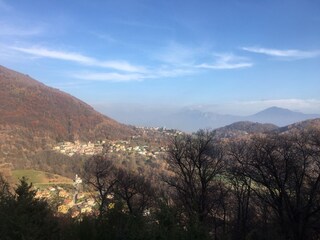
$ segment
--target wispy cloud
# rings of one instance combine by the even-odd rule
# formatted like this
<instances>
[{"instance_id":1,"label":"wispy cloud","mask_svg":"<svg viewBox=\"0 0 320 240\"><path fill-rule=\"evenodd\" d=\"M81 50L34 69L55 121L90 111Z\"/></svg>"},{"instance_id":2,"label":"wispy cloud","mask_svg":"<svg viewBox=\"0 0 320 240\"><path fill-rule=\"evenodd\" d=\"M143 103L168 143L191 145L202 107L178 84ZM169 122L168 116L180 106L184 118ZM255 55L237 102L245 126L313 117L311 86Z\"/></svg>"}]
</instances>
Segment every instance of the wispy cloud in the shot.
<instances>
[{"instance_id":1,"label":"wispy cloud","mask_svg":"<svg viewBox=\"0 0 320 240\"><path fill-rule=\"evenodd\" d=\"M253 63L247 59L242 57L236 56L232 54L220 54L216 55L217 59L212 63L203 63L196 66L196 67L200 68L211 69L235 69L252 67L253 65Z\"/></svg>"},{"instance_id":2,"label":"wispy cloud","mask_svg":"<svg viewBox=\"0 0 320 240\"><path fill-rule=\"evenodd\" d=\"M108 68L121 71L130 72L144 72L145 68L140 66L136 66L129 63L125 61L111 60L113 61L101 61L94 58L90 57L77 53L61 51L51 50L45 48L37 47L26 48L16 47L11 47L11 49L36 56L56 59L75 62L78 63L91 66L95 66L104 68Z\"/></svg>"},{"instance_id":3,"label":"wispy cloud","mask_svg":"<svg viewBox=\"0 0 320 240\"><path fill-rule=\"evenodd\" d=\"M164 67L166 68L160 67L162 68L155 69L152 71L152 75L150 75L150 78L171 77L176 77L189 75L194 74L197 72L195 69L191 68L180 68Z\"/></svg>"},{"instance_id":4,"label":"wispy cloud","mask_svg":"<svg viewBox=\"0 0 320 240\"><path fill-rule=\"evenodd\" d=\"M117 82L118 82L141 81L146 79L150 79L169 78L189 75L194 73L194 71L185 69L176 69L158 68L160 69L155 69L148 71L150 72L138 73L128 73L106 72L82 72L74 74L71 74L71 77L84 80L94 81Z\"/></svg>"},{"instance_id":5,"label":"wispy cloud","mask_svg":"<svg viewBox=\"0 0 320 240\"><path fill-rule=\"evenodd\" d=\"M296 49L290 49L284 50L267 48L253 47L243 47L242 50L243 50L254 53L267 55L270 56L281 58L292 59L297 59L312 58L320 56L320 50L309 51L305 51Z\"/></svg>"},{"instance_id":6,"label":"wispy cloud","mask_svg":"<svg viewBox=\"0 0 320 240\"><path fill-rule=\"evenodd\" d=\"M125 61L118 61L120 60L114 61L97 61L96 59L93 65L94 65L106 68L109 68L122 71L131 72L145 72L147 71L145 67L133 65Z\"/></svg>"},{"instance_id":7,"label":"wispy cloud","mask_svg":"<svg viewBox=\"0 0 320 240\"><path fill-rule=\"evenodd\" d=\"M226 69L230 70L235 69L252 67L253 63L246 58L230 54L213 54L202 48L195 49L186 47L178 44L171 44L167 49L163 55L156 55L150 66L142 66L134 65L124 60L110 60L106 61L102 60L76 52L54 50L39 46L26 47L12 46L7 48L17 53L22 53L22 56L31 56L39 58L48 58L77 63L86 66L87 68L69 75L73 78L90 81L110 81L117 82L140 81L147 79L155 79L181 77L199 73L205 69L213 70ZM199 65L200 59L205 60ZM100 71L92 67L101 68Z\"/></svg>"},{"instance_id":8,"label":"wispy cloud","mask_svg":"<svg viewBox=\"0 0 320 240\"><path fill-rule=\"evenodd\" d=\"M143 74L135 73L129 73L131 74L124 73L108 72L104 73L88 72L81 72L83 73L72 74L71 76L78 79L95 81L120 82L139 81L143 80L143 79L147 78L147 76Z\"/></svg>"},{"instance_id":9,"label":"wispy cloud","mask_svg":"<svg viewBox=\"0 0 320 240\"><path fill-rule=\"evenodd\" d=\"M159 60L169 64L174 65L181 67L185 67L197 69L209 69L213 70L226 69L232 70L231 69L245 68L252 67L253 64L248 58L237 56L231 53L212 53L212 51L206 47L200 47L202 46L196 48L192 47L188 47L175 43L171 43L168 47L163 50L162 53L157 56ZM204 60L200 64L201 60Z\"/></svg>"},{"instance_id":10,"label":"wispy cloud","mask_svg":"<svg viewBox=\"0 0 320 240\"><path fill-rule=\"evenodd\" d=\"M164 63L166 63L172 65L187 66L191 66L194 64L195 60L202 56L203 54L207 54L207 52L203 49L202 48L190 47L179 44L175 42L171 42L166 46L162 48L160 48L160 52L155 54L154 58Z\"/></svg>"},{"instance_id":11,"label":"wispy cloud","mask_svg":"<svg viewBox=\"0 0 320 240\"><path fill-rule=\"evenodd\" d=\"M37 47L31 48L11 47L11 49L25 53L26 53L37 56L42 57L52 58L57 59L63 60L72 61L80 63L90 63L94 61L92 58L84 56L80 54L67 52L58 51L50 50L43 48L35 48Z\"/></svg>"},{"instance_id":12,"label":"wispy cloud","mask_svg":"<svg viewBox=\"0 0 320 240\"><path fill-rule=\"evenodd\" d=\"M84 80L97 81L110 81L117 82L140 81L146 79L151 79L175 77L188 75L193 73L196 71L191 67L178 67L171 64L163 66L161 65L151 67L137 66L127 62L127 61L112 60L108 61L103 61L79 53L53 50L41 47L11 47L8 49L38 57L49 58L78 63L90 67L99 67L111 70L106 72L87 70L71 74L71 77Z\"/></svg>"}]
</instances>

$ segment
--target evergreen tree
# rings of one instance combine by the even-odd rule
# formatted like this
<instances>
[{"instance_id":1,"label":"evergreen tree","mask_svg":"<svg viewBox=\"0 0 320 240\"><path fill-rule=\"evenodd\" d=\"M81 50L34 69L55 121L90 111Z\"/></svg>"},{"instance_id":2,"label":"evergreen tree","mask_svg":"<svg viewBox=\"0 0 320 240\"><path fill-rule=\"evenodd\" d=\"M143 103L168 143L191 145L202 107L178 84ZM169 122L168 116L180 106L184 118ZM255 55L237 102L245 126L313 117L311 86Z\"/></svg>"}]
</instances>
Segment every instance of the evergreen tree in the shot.
<instances>
[{"instance_id":1,"label":"evergreen tree","mask_svg":"<svg viewBox=\"0 0 320 240\"><path fill-rule=\"evenodd\" d=\"M31 240L58 239L58 232L57 223L46 201L35 198L36 190L33 190L32 184L28 184L26 178L23 177L15 190L15 194L7 196L6 198L2 200L0 208L1 212L1 225L0 227L1 239L10 240Z\"/></svg>"}]
</instances>

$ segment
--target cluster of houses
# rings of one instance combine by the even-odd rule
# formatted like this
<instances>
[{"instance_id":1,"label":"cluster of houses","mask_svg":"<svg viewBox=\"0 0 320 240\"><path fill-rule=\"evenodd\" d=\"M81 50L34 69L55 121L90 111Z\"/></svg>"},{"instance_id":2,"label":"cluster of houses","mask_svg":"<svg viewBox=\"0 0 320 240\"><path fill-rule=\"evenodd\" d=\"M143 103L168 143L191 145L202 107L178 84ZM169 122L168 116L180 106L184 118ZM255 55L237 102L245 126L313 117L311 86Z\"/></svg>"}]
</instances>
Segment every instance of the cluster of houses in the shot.
<instances>
[{"instance_id":1,"label":"cluster of houses","mask_svg":"<svg viewBox=\"0 0 320 240\"><path fill-rule=\"evenodd\" d=\"M164 127L135 127L141 131L142 135L146 136L151 136L161 138L172 137L184 134L183 132L176 129L167 129ZM134 138L138 138L141 137L140 134L139 136L135 136Z\"/></svg>"},{"instance_id":2,"label":"cluster of houses","mask_svg":"<svg viewBox=\"0 0 320 240\"><path fill-rule=\"evenodd\" d=\"M71 185L66 187L56 186L58 185L48 187L43 189L38 189L36 195L37 198L42 198L46 199L50 202L56 207L59 214L70 214L70 216L74 218L79 217L85 215L89 215L94 214L96 207L96 202L91 193L79 192L79 185L83 182L77 175L74 184L74 189Z\"/></svg>"},{"instance_id":3,"label":"cluster of houses","mask_svg":"<svg viewBox=\"0 0 320 240\"><path fill-rule=\"evenodd\" d=\"M145 145L140 145L142 146L132 144L128 141L117 141L115 142L110 142L107 147L107 151L111 153L121 153L119 152L131 154L129 153L137 154L151 158L157 159L157 156L162 153L166 151L166 147L161 146L159 147L153 146L153 147Z\"/></svg>"},{"instance_id":4,"label":"cluster of houses","mask_svg":"<svg viewBox=\"0 0 320 240\"><path fill-rule=\"evenodd\" d=\"M99 154L102 152L105 141L98 141L95 143L90 142L85 143L78 141L73 142L69 142L65 141L67 142L62 142L53 147L53 150L69 156L73 156L74 154L85 155L94 155Z\"/></svg>"},{"instance_id":5,"label":"cluster of houses","mask_svg":"<svg viewBox=\"0 0 320 240\"><path fill-rule=\"evenodd\" d=\"M103 153L102 152L104 148L106 152L113 153L128 153L128 154L132 153L141 155L145 156L149 158L154 158L156 159L158 155L166 151L166 148L162 146L158 147L150 147L146 145L137 146L133 143L129 141L110 141L107 143L104 141L99 141L95 143L87 142L89 143L82 143L78 141L73 142L75 143L69 142L64 142L60 143L56 146L53 147L53 150L69 156L73 156L74 154L85 155L94 155Z\"/></svg>"},{"instance_id":6,"label":"cluster of houses","mask_svg":"<svg viewBox=\"0 0 320 240\"><path fill-rule=\"evenodd\" d=\"M143 135L147 136L153 141L157 143L155 144L149 144L143 143L141 135L136 136L132 137L131 141L120 141L122 140L114 141L110 141L82 142L78 141L72 142L62 142L53 147L53 150L69 156L73 156L75 154L82 155L86 155L90 156L100 154L104 151L111 153L117 153L136 154L144 156L148 159L152 158L157 159L159 154L166 152L166 148L163 143L167 141L154 141L156 139L165 139L168 137L175 136L183 134L183 132L176 130L171 129L159 128L137 127Z\"/></svg>"}]
</instances>

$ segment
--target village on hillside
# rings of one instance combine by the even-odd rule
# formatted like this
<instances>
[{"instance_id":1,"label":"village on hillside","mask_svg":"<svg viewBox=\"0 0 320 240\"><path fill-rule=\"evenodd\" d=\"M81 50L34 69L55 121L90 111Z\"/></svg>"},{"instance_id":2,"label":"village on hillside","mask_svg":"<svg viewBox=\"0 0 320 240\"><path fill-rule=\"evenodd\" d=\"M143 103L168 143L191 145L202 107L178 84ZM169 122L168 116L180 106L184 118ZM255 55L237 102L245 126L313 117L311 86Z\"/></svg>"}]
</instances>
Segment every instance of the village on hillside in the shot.
<instances>
[{"instance_id":1,"label":"village on hillside","mask_svg":"<svg viewBox=\"0 0 320 240\"><path fill-rule=\"evenodd\" d=\"M84 155L88 157L105 153L122 156L140 156L141 158L146 160L151 159L155 162L161 162L165 153L167 150L167 144L165 144L170 137L178 136L184 134L180 131L176 130L168 130L164 128L152 128L142 127L137 129L139 129L141 135L134 136L129 140L117 140L113 141L109 140L98 140L94 142L84 142L78 141L71 142L67 141L61 142L53 146L52 150L68 156L79 155ZM59 214L67 214L74 218L77 218L87 214L91 215L96 213L97 209L97 202L93 193L82 191L82 179L77 175L74 180L72 185L65 186L55 185L48 186L44 188L37 188L37 198L44 198L50 201L55 209L56 208ZM149 136L150 141L145 141L145 135ZM108 207L112 208L112 204ZM109 196L111 201L112 196Z\"/></svg>"},{"instance_id":2,"label":"village on hillside","mask_svg":"<svg viewBox=\"0 0 320 240\"><path fill-rule=\"evenodd\" d=\"M57 209L57 214L69 214L73 218L81 217L81 216L94 214L97 208L97 203L94 195L95 194L81 191L82 189L82 180L77 174L72 185L55 185L49 186L45 188L37 188L36 198L42 199L46 199L50 203L52 207Z\"/></svg>"},{"instance_id":3,"label":"village on hillside","mask_svg":"<svg viewBox=\"0 0 320 240\"><path fill-rule=\"evenodd\" d=\"M143 139L140 134L137 136L133 136L131 140L123 141L125 140L118 140L114 141L106 140L99 140L95 142L82 142L78 141L70 142L67 141L61 142L54 146L53 149L55 151L69 156L73 156L75 154L82 155L86 155L90 156L100 154L104 151L108 153L118 153L139 154L146 157L151 158L157 159L157 155L165 152L167 147L162 144L151 144L147 145L147 143L139 141L139 139ZM164 128L152 128L142 127L140 128L142 135L146 135L157 134L158 138L171 137L177 136L183 134L181 131L175 130L168 130Z\"/></svg>"}]
</instances>

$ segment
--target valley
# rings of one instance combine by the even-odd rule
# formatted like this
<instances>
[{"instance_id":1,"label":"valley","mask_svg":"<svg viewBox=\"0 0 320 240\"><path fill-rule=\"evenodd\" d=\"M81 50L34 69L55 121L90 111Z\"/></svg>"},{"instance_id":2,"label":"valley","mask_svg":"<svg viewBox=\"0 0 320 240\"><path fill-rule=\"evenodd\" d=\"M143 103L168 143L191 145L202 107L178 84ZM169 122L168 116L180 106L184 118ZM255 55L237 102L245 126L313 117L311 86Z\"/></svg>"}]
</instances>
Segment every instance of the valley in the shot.
<instances>
[{"instance_id":1,"label":"valley","mask_svg":"<svg viewBox=\"0 0 320 240\"><path fill-rule=\"evenodd\" d=\"M0 240L320 240L320 5L318 0L301 1L279 0L257 1L168 0L160 1L139 0L95 1L52 1L32 0L28 1L0 0Z\"/></svg>"},{"instance_id":2,"label":"valley","mask_svg":"<svg viewBox=\"0 0 320 240\"><path fill-rule=\"evenodd\" d=\"M313 171L313 166L317 166L320 128L320 119L315 115L306 115L275 107L270 108L246 118L235 118L237 121L219 128L199 130L192 133L165 127L139 127L120 123L95 111L92 107L70 95L44 85L22 74L0 67L0 89L2 105L0 112L0 182L5 190L6 183L19 194L18 187L28 186L29 194L33 194L33 201L44 201L57 219L68 219L70 226L75 223L85 224L84 219L98 219L102 216L112 219L112 214L119 214L123 217L141 217L141 220L157 229L159 225L154 225L146 219L157 219L164 205L168 208L174 207L188 214L204 214L188 202L207 197L216 205L199 204L209 211L203 215L207 218L213 218L231 226L233 221L226 221L227 217L236 219L232 212L223 211L223 204L230 204L231 209L237 209L234 204L239 194L255 193L254 201L259 201L260 207L265 203L259 198L260 187L271 187L263 179L279 173L269 172L269 162L264 159L264 151L271 155L270 161L276 161L273 167L283 171L282 160L288 161L286 154L293 154L289 161L299 161L295 158L300 155L308 168L303 175ZM189 112L186 118L176 122L179 126L184 120L194 127L204 120L193 121ZM205 113L206 121L216 124L222 118ZM307 176L315 187L319 187L313 174ZM223 225L214 222L215 227L221 231ZM285 126L285 122L303 120ZM182 220L186 217L191 222L192 216L178 218L184 224ZM274 124L274 119L282 119L283 122L276 121L279 125ZM260 161L261 158L265 162L251 163L246 161ZM253 185L245 180L249 175ZM260 164L265 165L266 169L260 169ZM251 212L256 208L250 203ZM304 157L305 150L311 156ZM164 203L168 197L172 203ZM180 228L181 234L185 234L184 230ZM254 227L259 228L258 221ZM319 206L313 201L314 206ZM114 222L108 225L113 226Z\"/></svg>"}]
</instances>

